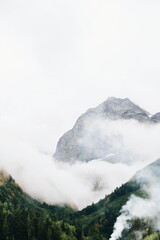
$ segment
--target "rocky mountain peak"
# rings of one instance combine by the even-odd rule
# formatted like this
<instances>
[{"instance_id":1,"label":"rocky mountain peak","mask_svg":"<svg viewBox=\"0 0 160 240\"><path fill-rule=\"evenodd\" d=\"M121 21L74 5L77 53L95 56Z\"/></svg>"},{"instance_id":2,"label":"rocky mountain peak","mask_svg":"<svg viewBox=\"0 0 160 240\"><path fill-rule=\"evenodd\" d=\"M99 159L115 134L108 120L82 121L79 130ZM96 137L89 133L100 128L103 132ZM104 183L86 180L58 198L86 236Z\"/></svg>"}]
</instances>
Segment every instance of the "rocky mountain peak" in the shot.
<instances>
[{"instance_id":1,"label":"rocky mountain peak","mask_svg":"<svg viewBox=\"0 0 160 240\"><path fill-rule=\"evenodd\" d=\"M160 113L155 114L151 118L149 113L135 104L128 98L120 99L122 98L109 97L108 99L96 107L95 108L91 108L85 113L80 116L76 122L73 128L64 134L60 139L57 145L56 153L55 153L54 157L59 160L64 161L70 161L72 162L76 160L84 161L88 161L99 158L103 158L110 153L110 149L112 149L112 139L108 139L102 138L101 134L99 130L101 126L97 126L98 119L111 121L120 120L124 120L126 119L131 120L135 120L142 123L156 124L156 123L160 122ZM87 143L89 142L88 146L85 145L85 140ZM91 128L90 125L94 126L94 128ZM96 141L92 140L96 139Z\"/></svg>"},{"instance_id":2,"label":"rocky mountain peak","mask_svg":"<svg viewBox=\"0 0 160 240\"><path fill-rule=\"evenodd\" d=\"M115 119L123 118L124 119L132 119L130 118L140 121L148 121L150 120L149 115L149 113L144 110L137 105L133 103L130 99L126 98L122 99L121 98L109 97L107 100L97 107L100 108L101 108L106 118Z\"/></svg>"}]
</instances>

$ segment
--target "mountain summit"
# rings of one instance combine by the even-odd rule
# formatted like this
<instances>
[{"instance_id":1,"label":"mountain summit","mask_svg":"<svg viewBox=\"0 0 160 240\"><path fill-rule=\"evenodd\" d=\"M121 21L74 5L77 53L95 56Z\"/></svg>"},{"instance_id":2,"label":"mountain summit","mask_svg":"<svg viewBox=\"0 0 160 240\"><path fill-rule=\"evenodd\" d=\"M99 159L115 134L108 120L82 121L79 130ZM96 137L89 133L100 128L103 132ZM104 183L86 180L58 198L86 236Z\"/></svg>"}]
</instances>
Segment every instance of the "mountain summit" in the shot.
<instances>
[{"instance_id":1,"label":"mountain summit","mask_svg":"<svg viewBox=\"0 0 160 240\"><path fill-rule=\"evenodd\" d=\"M102 124L99 120L107 120L111 121L120 120L133 120L137 121L141 123L145 123L152 124L160 122L160 113L157 113L151 117L149 113L141 108L135 104L128 98L122 99L121 98L109 97L108 99L96 107L89 109L83 114L79 117L74 126L74 127L63 135L58 142L55 154L54 155L55 159L62 161L73 162L77 160L82 161L89 161L95 159L101 158L105 158L112 153L111 148L113 151L112 140L114 139L109 139L103 136L102 131L100 132L99 127L100 129ZM120 158L124 158L122 152Z\"/></svg>"},{"instance_id":2,"label":"mountain summit","mask_svg":"<svg viewBox=\"0 0 160 240\"><path fill-rule=\"evenodd\" d=\"M119 118L126 119L134 119L140 121L148 121L150 120L149 115L150 114L138 106L133 103L130 99L126 98L124 99L112 97L109 97L108 99L97 107L90 110L88 110L88 112L92 111L95 112L100 113L104 115L104 117L111 119L121 119Z\"/></svg>"}]
</instances>

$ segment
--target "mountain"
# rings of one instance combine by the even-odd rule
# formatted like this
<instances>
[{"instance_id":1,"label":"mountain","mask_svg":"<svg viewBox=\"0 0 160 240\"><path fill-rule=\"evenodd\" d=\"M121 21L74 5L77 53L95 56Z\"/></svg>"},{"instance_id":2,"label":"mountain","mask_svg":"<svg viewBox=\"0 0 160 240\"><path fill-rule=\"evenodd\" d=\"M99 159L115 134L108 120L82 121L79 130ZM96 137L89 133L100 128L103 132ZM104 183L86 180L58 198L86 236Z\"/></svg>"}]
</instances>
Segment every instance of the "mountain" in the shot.
<instances>
[{"instance_id":1,"label":"mountain","mask_svg":"<svg viewBox=\"0 0 160 240\"><path fill-rule=\"evenodd\" d=\"M147 123L151 124L160 122L160 112L152 116L146 111L141 108L135 104L127 98L123 99L111 97L96 107L90 109L85 113L80 116L76 122L73 128L67 132L59 139L54 157L56 159L62 161L73 162L77 160L87 162L91 160L101 158L105 158L112 154L113 147L112 142L115 140L112 138L110 139L102 134L103 129L99 129L102 124L100 121L105 120L113 121L118 120L133 120L137 121L141 123ZM119 153L119 158L123 158L126 153ZM112 161L112 159L110 158L106 160Z\"/></svg>"}]
</instances>

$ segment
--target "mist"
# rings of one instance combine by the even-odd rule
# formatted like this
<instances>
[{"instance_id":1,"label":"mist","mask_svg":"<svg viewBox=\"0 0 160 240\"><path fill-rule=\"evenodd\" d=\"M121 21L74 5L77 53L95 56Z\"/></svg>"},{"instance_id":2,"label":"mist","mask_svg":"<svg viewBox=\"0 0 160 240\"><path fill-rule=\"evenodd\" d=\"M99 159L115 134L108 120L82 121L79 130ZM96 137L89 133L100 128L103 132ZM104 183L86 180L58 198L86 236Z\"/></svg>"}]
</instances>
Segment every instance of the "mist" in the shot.
<instances>
[{"instance_id":1,"label":"mist","mask_svg":"<svg viewBox=\"0 0 160 240\"><path fill-rule=\"evenodd\" d=\"M134 179L137 183L141 185L141 189L145 192L146 196L147 197L143 198L133 195L132 194L130 198L127 202L122 208L120 212L121 213L119 217L117 219L114 225L114 230L110 239L112 240L116 240L122 237L123 231L124 230L129 230L132 226L131 220L137 219L137 218L149 223L153 228L155 231L159 230L160 224L160 210L159 203L160 199L159 188L160 187L159 180L159 165L160 159L157 160L157 161L143 169L137 173ZM140 235L143 235L143 232L138 231ZM136 238L137 240L142 239L137 236ZM136 232L135 235L136 237Z\"/></svg>"},{"instance_id":2,"label":"mist","mask_svg":"<svg viewBox=\"0 0 160 240\"><path fill-rule=\"evenodd\" d=\"M158 140L160 128L160 125L150 125L130 120L120 120L112 121L99 119L94 122L86 123L84 135L81 139L81 143L87 148L98 151L96 144L100 136L102 141L111 142L108 152L108 156L112 155L112 159L107 157L93 160L89 162L80 162L75 160L75 163L60 162L52 158L45 150L47 143L47 139L40 139L39 137L44 130L38 127L39 131L38 138L33 131L29 138L25 132L23 122L16 129L12 121L4 121L1 127L0 144L1 144L0 155L0 167L7 171L26 192L38 200L46 202L50 204L57 204L62 205L67 204L75 208L81 209L93 202L96 202L130 179L137 171L160 156ZM98 133L98 135L94 134L95 128ZM124 153L122 158L121 152ZM43 143L46 141L45 145Z\"/></svg>"},{"instance_id":3,"label":"mist","mask_svg":"<svg viewBox=\"0 0 160 240\"><path fill-rule=\"evenodd\" d=\"M98 157L98 156L109 162L109 161L114 163L121 162L128 165L132 165L139 164L143 167L148 163L148 164L155 160L159 158L160 154L159 141L158 142L160 131L160 125L158 124L141 123L131 119L129 120L117 120L113 121L106 119L102 117L89 117L84 124L82 131L82 134L77 140L83 155L83 153L90 152L92 156Z\"/></svg>"},{"instance_id":4,"label":"mist","mask_svg":"<svg viewBox=\"0 0 160 240\"><path fill-rule=\"evenodd\" d=\"M26 143L12 137L9 135L7 139L1 132L1 136L0 141L1 145L0 156L0 167L9 173L23 189L25 191L37 200L44 201L51 204L58 204L62 205L67 204L80 209L92 203L97 201L108 193L109 193L118 186L127 181L134 172L134 169L120 163L115 165L100 160L96 160L88 163L76 162L75 164L65 163L55 161L52 157L40 152L35 148Z\"/></svg>"},{"instance_id":5,"label":"mist","mask_svg":"<svg viewBox=\"0 0 160 240\"><path fill-rule=\"evenodd\" d=\"M114 231L110 239L111 240L116 240L123 236L122 235L123 230L129 230L131 227L131 220L139 218L140 219L147 222L147 221L151 220L153 226L156 231L159 230L160 224L160 219L159 215L160 213L160 209L159 205L160 197L158 193L159 189L159 186L154 185L148 189L146 189L146 191L149 195L149 199L145 199L132 195L130 199L127 203L127 204L122 207L121 211L121 215L118 217L116 222L114 226ZM137 240L140 238L136 238Z\"/></svg>"}]
</instances>

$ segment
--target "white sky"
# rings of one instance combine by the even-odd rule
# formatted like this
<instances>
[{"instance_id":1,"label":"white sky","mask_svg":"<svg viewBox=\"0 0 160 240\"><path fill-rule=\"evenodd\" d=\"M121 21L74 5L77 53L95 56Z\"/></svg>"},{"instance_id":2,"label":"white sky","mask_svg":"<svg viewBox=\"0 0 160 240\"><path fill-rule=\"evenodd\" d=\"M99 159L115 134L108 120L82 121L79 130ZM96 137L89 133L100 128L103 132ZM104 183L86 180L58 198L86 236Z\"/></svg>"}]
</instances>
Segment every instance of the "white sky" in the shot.
<instances>
[{"instance_id":1,"label":"white sky","mask_svg":"<svg viewBox=\"0 0 160 240\"><path fill-rule=\"evenodd\" d=\"M79 115L87 109L96 106L110 96L123 97L128 97L136 103L152 113L160 110L160 96L159 92L160 82L160 1L156 0L67 0L14 0L0 0L0 7L0 114L1 126L12 135L29 142L42 151L52 154L59 137L73 125Z\"/></svg>"}]
</instances>

